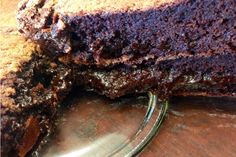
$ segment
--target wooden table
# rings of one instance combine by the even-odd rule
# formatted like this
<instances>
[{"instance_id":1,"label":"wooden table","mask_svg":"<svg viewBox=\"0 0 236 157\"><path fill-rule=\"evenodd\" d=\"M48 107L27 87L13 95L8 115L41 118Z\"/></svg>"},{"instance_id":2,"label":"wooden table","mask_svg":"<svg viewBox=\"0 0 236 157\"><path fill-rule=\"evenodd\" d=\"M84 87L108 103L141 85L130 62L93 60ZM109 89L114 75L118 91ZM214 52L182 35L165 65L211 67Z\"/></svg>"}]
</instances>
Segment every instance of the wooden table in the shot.
<instances>
[{"instance_id":1,"label":"wooden table","mask_svg":"<svg viewBox=\"0 0 236 157\"><path fill-rule=\"evenodd\" d=\"M161 157L179 157L177 156L186 157L236 157L236 100L224 98L176 98L172 100L169 115L166 120L159 134L153 142L144 152L142 156L145 157L152 157L156 156Z\"/></svg>"}]
</instances>

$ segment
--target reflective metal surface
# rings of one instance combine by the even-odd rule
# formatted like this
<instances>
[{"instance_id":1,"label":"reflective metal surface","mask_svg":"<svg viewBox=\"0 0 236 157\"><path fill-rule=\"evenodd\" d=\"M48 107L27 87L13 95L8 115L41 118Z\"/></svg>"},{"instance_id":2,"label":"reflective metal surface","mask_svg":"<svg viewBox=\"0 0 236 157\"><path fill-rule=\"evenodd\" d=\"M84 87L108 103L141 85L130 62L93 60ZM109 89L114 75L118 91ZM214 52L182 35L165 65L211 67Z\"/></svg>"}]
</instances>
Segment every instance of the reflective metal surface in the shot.
<instances>
[{"instance_id":1,"label":"reflective metal surface","mask_svg":"<svg viewBox=\"0 0 236 157\"><path fill-rule=\"evenodd\" d=\"M78 151L82 154L86 154L92 156L98 156L103 153L104 154L110 153L110 150L115 150L125 143L127 139L131 139L137 132L143 122L147 110L148 96L136 96L132 95L116 100L110 100L103 96L100 96L95 93L76 92L64 104L65 107L58 122L58 129L56 134L42 152L37 156L47 156L59 154L62 155ZM236 117L236 98L218 98L196 97L175 97L170 100L168 116L166 117L158 135L144 150L139 156L142 157L177 157L175 156L187 157L191 156L220 157L224 156L231 157L236 157L235 147L236 143ZM151 124L148 130L152 127L155 122L156 118L151 118L147 126ZM127 145L126 150L129 152L134 148ZM160 103L155 108L160 112ZM99 147L99 151L90 151L93 150L98 150ZM152 115L157 117L157 114Z\"/></svg>"},{"instance_id":2,"label":"reflective metal surface","mask_svg":"<svg viewBox=\"0 0 236 157\"><path fill-rule=\"evenodd\" d=\"M130 98L121 98L121 99L112 101L105 98L103 100L94 98L94 95L89 102L84 99L89 99L89 96L83 96L76 102L71 102L72 105L68 104L68 108L58 122L58 131L40 155L44 157L90 157L118 156L116 157L125 156L130 157L139 154L150 142L159 130L168 108L168 102L157 102L157 98L158 97L149 92L149 102L147 96L142 96Z\"/></svg>"}]
</instances>

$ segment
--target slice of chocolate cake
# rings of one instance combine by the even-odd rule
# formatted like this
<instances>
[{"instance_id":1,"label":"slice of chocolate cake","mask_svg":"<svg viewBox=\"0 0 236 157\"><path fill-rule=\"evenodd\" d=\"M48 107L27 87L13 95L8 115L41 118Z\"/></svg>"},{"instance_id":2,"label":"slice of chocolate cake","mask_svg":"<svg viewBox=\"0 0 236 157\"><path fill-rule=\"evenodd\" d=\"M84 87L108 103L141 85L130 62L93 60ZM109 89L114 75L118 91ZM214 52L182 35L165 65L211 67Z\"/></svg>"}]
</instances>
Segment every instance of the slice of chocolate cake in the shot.
<instances>
[{"instance_id":1,"label":"slice of chocolate cake","mask_svg":"<svg viewBox=\"0 0 236 157\"><path fill-rule=\"evenodd\" d=\"M0 15L0 64L1 65L0 72L0 92L1 136L1 157L23 157L30 151L35 148L47 134L49 134L53 125L53 118L58 108L58 105L64 96L70 90L72 83L71 78L71 72L64 64L58 64L41 54L37 46L33 43L26 40L20 36L16 28L14 9L12 2L8 1L1 3L1 8L6 7L3 14Z\"/></svg>"},{"instance_id":2,"label":"slice of chocolate cake","mask_svg":"<svg viewBox=\"0 0 236 157\"><path fill-rule=\"evenodd\" d=\"M167 0L169 1L155 0L126 1L120 0L92 0L88 1L80 0L37 0L29 1L27 0L22 2L19 8L18 15L19 30L27 37L40 44L42 48L47 50L49 56L58 56L62 62L72 63L77 72L77 78L85 78L77 83L82 84L99 92L113 98L129 93L140 92L145 92L149 90L154 90L164 98L173 95L235 96L236 94L236 55L236 4L235 0Z\"/></svg>"}]
</instances>

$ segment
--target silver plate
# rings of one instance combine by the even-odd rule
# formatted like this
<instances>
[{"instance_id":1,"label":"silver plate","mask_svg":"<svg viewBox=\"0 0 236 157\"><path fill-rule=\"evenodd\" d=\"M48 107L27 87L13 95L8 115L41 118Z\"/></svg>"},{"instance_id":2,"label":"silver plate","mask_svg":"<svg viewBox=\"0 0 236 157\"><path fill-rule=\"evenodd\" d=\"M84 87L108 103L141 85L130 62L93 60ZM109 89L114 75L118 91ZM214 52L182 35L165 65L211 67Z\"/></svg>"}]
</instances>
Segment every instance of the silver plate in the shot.
<instances>
[{"instance_id":1,"label":"silver plate","mask_svg":"<svg viewBox=\"0 0 236 157\"><path fill-rule=\"evenodd\" d=\"M45 149L41 152L40 156L47 157L97 157L114 156L121 157L125 156L129 157L138 155L151 141L159 130L165 116L168 106L168 102L157 102L157 96L149 92L149 101L147 96L141 96L129 98L122 98L118 100L110 100L96 96L90 96L87 92L87 94L77 99L69 101L71 102L65 105L69 106L58 121L58 129L54 137L50 141Z\"/></svg>"}]
</instances>

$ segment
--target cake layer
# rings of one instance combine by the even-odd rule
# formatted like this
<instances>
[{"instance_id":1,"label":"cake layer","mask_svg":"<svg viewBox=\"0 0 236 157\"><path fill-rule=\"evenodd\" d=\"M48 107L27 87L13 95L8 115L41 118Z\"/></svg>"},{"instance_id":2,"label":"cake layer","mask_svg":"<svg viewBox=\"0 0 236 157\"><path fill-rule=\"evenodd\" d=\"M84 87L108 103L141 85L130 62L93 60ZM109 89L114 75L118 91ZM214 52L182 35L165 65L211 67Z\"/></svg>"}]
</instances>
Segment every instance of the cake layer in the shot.
<instances>
[{"instance_id":1,"label":"cake layer","mask_svg":"<svg viewBox=\"0 0 236 157\"><path fill-rule=\"evenodd\" d=\"M142 92L155 91L160 99L165 99L171 96L178 95L186 96L187 95L216 96L229 96L236 97L236 54L219 54L215 55L198 57L182 57L177 59L162 61L157 63L147 62L135 68L130 67L130 68L124 66L108 69L102 69L94 68L82 70L78 70L77 74L77 78L80 78L78 84L85 85L88 89L92 89L111 98L122 96L131 93L137 93Z\"/></svg>"},{"instance_id":2,"label":"cake layer","mask_svg":"<svg viewBox=\"0 0 236 157\"><path fill-rule=\"evenodd\" d=\"M148 60L165 60L169 58L185 56L195 56L209 54L235 53L236 49L236 31L235 27L236 19L236 4L235 0L155 0L126 1L120 0L115 1L111 0L92 0L88 1L80 0L26 0L20 5L18 13L19 30L27 37L40 44L42 48L47 50L51 56L68 54L75 64L102 67L112 66L121 64L128 65L137 65Z\"/></svg>"},{"instance_id":3,"label":"cake layer","mask_svg":"<svg viewBox=\"0 0 236 157\"><path fill-rule=\"evenodd\" d=\"M235 27L236 17L236 4L234 0L170 0L166 1L158 0L125 1L99 0L84 1L72 0L35 0L31 1L25 0L19 7L18 14L19 30L27 37L40 44L43 49L47 50L48 55L56 57L63 63L73 65L73 69L77 69L77 73L73 73L77 80L77 84L87 86L93 89L112 98L121 96L130 93L138 92L156 89L159 94L163 92L163 97L167 97L173 95L172 93L200 95L227 95L235 96L235 77L236 31ZM188 80L195 79L196 76L198 81L192 80L190 84Z\"/></svg>"}]
</instances>

